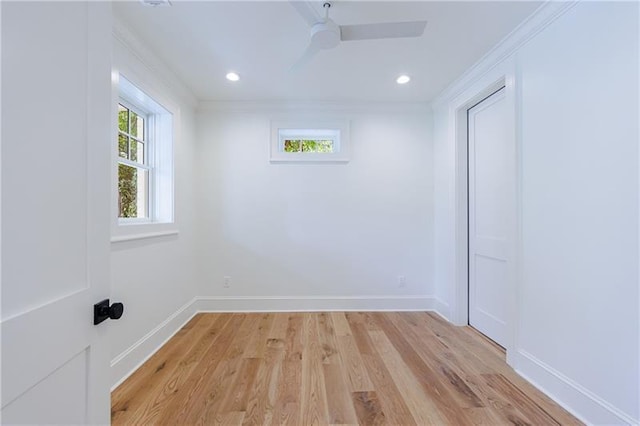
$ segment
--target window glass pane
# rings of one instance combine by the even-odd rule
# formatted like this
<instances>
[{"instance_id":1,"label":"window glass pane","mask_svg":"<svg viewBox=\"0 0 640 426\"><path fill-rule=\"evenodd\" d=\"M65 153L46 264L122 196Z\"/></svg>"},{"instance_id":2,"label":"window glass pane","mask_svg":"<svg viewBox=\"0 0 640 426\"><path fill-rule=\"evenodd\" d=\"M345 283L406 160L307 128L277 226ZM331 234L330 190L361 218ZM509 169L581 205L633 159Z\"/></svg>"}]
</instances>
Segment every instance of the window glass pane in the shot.
<instances>
[{"instance_id":1,"label":"window glass pane","mask_svg":"<svg viewBox=\"0 0 640 426\"><path fill-rule=\"evenodd\" d=\"M145 140L145 136L144 132L145 126L145 120L143 117L139 116L138 115L136 129L134 135L136 135L139 139L144 140Z\"/></svg>"},{"instance_id":2,"label":"window glass pane","mask_svg":"<svg viewBox=\"0 0 640 426\"><path fill-rule=\"evenodd\" d=\"M302 140L302 152L324 153L328 153L333 152L333 140Z\"/></svg>"},{"instance_id":3,"label":"window glass pane","mask_svg":"<svg viewBox=\"0 0 640 426\"><path fill-rule=\"evenodd\" d=\"M132 217L137 217L137 168L121 164L118 165L119 172L118 177L119 197L118 201L119 205L119 217L127 218Z\"/></svg>"},{"instance_id":4,"label":"window glass pane","mask_svg":"<svg viewBox=\"0 0 640 426\"><path fill-rule=\"evenodd\" d=\"M142 169L138 169L137 178L137 210L139 218L149 218L149 208L148 210L149 201L148 197L149 191L149 171Z\"/></svg>"},{"instance_id":5,"label":"window glass pane","mask_svg":"<svg viewBox=\"0 0 640 426\"><path fill-rule=\"evenodd\" d=\"M133 111L130 112L131 135L136 137L140 139L144 139L144 117L140 116Z\"/></svg>"},{"instance_id":6,"label":"window glass pane","mask_svg":"<svg viewBox=\"0 0 640 426\"><path fill-rule=\"evenodd\" d=\"M119 134L118 137L118 150L119 154L118 155L123 158L129 158L129 138L123 134Z\"/></svg>"},{"instance_id":7,"label":"window glass pane","mask_svg":"<svg viewBox=\"0 0 640 426\"><path fill-rule=\"evenodd\" d=\"M131 138L131 146L130 159L137 162L141 164L145 164L144 157L145 153L144 152L144 143Z\"/></svg>"},{"instance_id":8,"label":"window glass pane","mask_svg":"<svg viewBox=\"0 0 640 426\"><path fill-rule=\"evenodd\" d=\"M119 194L118 200L119 210L119 217L124 218L144 218L148 217L148 185L149 179L147 170L141 169L123 164L119 164L118 182Z\"/></svg>"},{"instance_id":9,"label":"window glass pane","mask_svg":"<svg viewBox=\"0 0 640 426\"><path fill-rule=\"evenodd\" d=\"M317 152L324 153L330 153L334 152L334 145L333 140L320 140L315 142L317 142Z\"/></svg>"},{"instance_id":10,"label":"window glass pane","mask_svg":"<svg viewBox=\"0 0 640 426\"><path fill-rule=\"evenodd\" d=\"M313 140L303 140L302 143L302 151L305 152L316 152L316 142Z\"/></svg>"},{"instance_id":11,"label":"window glass pane","mask_svg":"<svg viewBox=\"0 0 640 426\"><path fill-rule=\"evenodd\" d=\"M118 122L119 130L123 132L127 132L128 134L129 111L127 108L120 104L118 106Z\"/></svg>"},{"instance_id":12,"label":"window glass pane","mask_svg":"<svg viewBox=\"0 0 640 426\"><path fill-rule=\"evenodd\" d=\"M300 152L300 140L285 140L284 143L284 151L287 152Z\"/></svg>"}]
</instances>

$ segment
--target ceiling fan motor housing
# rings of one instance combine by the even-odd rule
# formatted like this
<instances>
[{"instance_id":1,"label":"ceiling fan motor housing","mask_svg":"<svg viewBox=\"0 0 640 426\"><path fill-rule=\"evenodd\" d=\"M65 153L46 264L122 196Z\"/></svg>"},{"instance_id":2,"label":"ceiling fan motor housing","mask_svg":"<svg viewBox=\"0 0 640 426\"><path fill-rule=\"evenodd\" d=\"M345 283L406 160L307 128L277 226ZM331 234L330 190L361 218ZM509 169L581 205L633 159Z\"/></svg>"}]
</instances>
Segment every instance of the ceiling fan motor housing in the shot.
<instances>
[{"instance_id":1,"label":"ceiling fan motor housing","mask_svg":"<svg viewBox=\"0 0 640 426\"><path fill-rule=\"evenodd\" d=\"M330 20L326 20L325 22L316 23L311 30L311 44L321 49L329 49L337 46L340 41L340 27Z\"/></svg>"}]
</instances>

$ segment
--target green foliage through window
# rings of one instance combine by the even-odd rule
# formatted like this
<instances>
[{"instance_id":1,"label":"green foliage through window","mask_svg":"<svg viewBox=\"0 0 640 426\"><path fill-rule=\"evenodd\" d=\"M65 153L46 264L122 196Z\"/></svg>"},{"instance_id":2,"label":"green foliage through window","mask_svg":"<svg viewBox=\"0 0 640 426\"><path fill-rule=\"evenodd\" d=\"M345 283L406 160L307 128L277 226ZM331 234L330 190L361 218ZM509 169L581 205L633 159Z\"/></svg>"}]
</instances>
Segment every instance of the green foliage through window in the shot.
<instances>
[{"instance_id":1,"label":"green foliage through window","mask_svg":"<svg viewBox=\"0 0 640 426\"><path fill-rule=\"evenodd\" d=\"M146 217L148 213L146 208L140 210L139 206L147 206L147 190L148 168L145 159L145 118L123 105L118 104L118 155L120 159L118 166L118 193L119 217L126 218Z\"/></svg>"},{"instance_id":2,"label":"green foliage through window","mask_svg":"<svg viewBox=\"0 0 640 426\"><path fill-rule=\"evenodd\" d=\"M316 153L333 153L333 140L316 140L288 139L284 141L284 152L292 153L293 152Z\"/></svg>"},{"instance_id":3,"label":"green foliage through window","mask_svg":"<svg viewBox=\"0 0 640 426\"><path fill-rule=\"evenodd\" d=\"M119 212L119 217L127 218L138 217L137 210L137 168L122 164L118 164L118 168Z\"/></svg>"}]
</instances>

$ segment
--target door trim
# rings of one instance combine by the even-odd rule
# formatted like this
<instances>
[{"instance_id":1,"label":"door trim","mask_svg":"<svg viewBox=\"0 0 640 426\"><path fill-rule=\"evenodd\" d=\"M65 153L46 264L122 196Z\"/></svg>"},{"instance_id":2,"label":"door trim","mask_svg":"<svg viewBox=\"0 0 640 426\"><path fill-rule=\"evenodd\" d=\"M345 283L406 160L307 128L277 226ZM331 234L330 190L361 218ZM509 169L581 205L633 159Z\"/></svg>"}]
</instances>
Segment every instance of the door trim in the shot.
<instances>
[{"instance_id":1,"label":"door trim","mask_svg":"<svg viewBox=\"0 0 640 426\"><path fill-rule=\"evenodd\" d=\"M504 61L489 71L454 99L450 105L450 125L455 143L455 264L456 273L450 310L452 322L457 325L466 326L469 320L469 278L468 203L468 138L467 110L504 86L505 98L509 113L508 120L509 133L513 135L513 159L509 174L512 178L512 191L508 194L512 223L508 223L512 237L508 247L510 266L508 270L509 281L513 283L507 296L509 303L507 319L509 330L506 345L507 363L515 368L518 327L517 321L519 276L519 266L520 217L519 184L520 144L517 108L519 96L517 94L515 61L513 57Z\"/></svg>"}]
</instances>

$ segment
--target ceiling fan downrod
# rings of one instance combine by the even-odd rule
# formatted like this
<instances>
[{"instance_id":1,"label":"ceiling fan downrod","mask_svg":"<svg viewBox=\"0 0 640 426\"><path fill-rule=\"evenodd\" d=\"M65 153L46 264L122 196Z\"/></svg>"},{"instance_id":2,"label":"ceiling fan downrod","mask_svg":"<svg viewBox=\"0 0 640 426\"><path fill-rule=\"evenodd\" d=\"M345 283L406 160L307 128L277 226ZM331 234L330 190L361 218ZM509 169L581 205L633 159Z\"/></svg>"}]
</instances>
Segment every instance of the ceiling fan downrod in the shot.
<instances>
[{"instance_id":1,"label":"ceiling fan downrod","mask_svg":"<svg viewBox=\"0 0 640 426\"><path fill-rule=\"evenodd\" d=\"M330 2L326 2L323 4L323 8L325 11L325 23L328 19L329 21L329 10L331 7L332 6Z\"/></svg>"}]
</instances>

